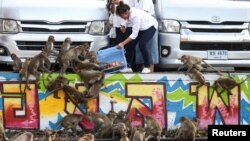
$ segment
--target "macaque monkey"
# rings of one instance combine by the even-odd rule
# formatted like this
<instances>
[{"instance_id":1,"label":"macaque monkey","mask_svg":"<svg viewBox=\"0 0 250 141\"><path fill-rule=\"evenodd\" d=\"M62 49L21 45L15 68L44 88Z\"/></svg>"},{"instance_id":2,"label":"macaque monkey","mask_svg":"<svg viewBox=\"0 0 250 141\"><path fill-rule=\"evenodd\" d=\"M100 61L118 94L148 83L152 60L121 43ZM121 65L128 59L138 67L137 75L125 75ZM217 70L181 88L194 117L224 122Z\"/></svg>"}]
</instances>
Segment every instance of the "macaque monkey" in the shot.
<instances>
[{"instance_id":1,"label":"macaque monkey","mask_svg":"<svg viewBox=\"0 0 250 141\"><path fill-rule=\"evenodd\" d=\"M230 95L232 95L232 94L231 90L236 86L241 84L245 82L248 78L247 78L241 82L239 83L237 83L233 78L229 78L221 77L219 78L215 81L214 88L218 93L219 97L224 91L228 91L226 92ZM218 92L218 88L220 88L223 90L220 92Z\"/></svg>"},{"instance_id":2,"label":"macaque monkey","mask_svg":"<svg viewBox=\"0 0 250 141\"><path fill-rule=\"evenodd\" d=\"M121 140L125 140L124 141L128 140L128 137L127 136L129 132L129 128L125 125L125 123L120 122L116 124L113 124L113 130L114 134L113 132L114 136L116 133L119 133L120 137L121 135Z\"/></svg>"},{"instance_id":3,"label":"macaque monkey","mask_svg":"<svg viewBox=\"0 0 250 141\"><path fill-rule=\"evenodd\" d=\"M82 62L74 61L73 62L73 70L76 72L82 69L89 70L94 70L101 71L101 67L98 65L97 64L86 61L80 61Z\"/></svg>"},{"instance_id":4,"label":"macaque monkey","mask_svg":"<svg viewBox=\"0 0 250 141\"><path fill-rule=\"evenodd\" d=\"M120 129L120 133L121 137L120 141L129 141L129 137L128 139L127 135L128 134L126 130Z\"/></svg>"},{"instance_id":5,"label":"macaque monkey","mask_svg":"<svg viewBox=\"0 0 250 141\"><path fill-rule=\"evenodd\" d=\"M198 94L198 90L201 86L206 85L206 81L205 78L201 72L196 69L198 68L192 68L191 72L192 70L192 76L189 75L191 74L187 74L191 77L189 78L196 80L198 82L198 86L196 88L196 92L195 90L194 94Z\"/></svg>"},{"instance_id":6,"label":"macaque monkey","mask_svg":"<svg viewBox=\"0 0 250 141\"><path fill-rule=\"evenodd\" d=\"M70 37L66 37L68 38L65 38L64 42L63 42L60 50L56 60L55 63L56 64L58 62L59 62L59 66L62 67L63 65L62 57L65 53L66 52L70 49L72 42ZM53 71L55 66L55 65L54 65L52 69Z\"/></svg>"},{"instance_id":7,"label":"macaque monkey","mask_svg":"<svg viewBox=\"0 0 250 141\"><path fill-rule=\"evenodd\" d=\"M29 82L29 76L30 74L35 76L36 80L38 81L40 77L40 73L41 74L38 70L42 70L44 73L44 71L49 73L50 72L49 69L44 66L45 61L46 62L50 62L47 56L47 53L46 52L42 52L32 58L29 64L27 69L26 82L24 93L27 87L30 91Z\"/></svg>"},{"instance_id":8,"label":"macaque monkey","mask_svg":"<svg viewBox=\"0 0 250 141\"><path fill-rule=\"evenodd\" d=\"M55 128L57 129L59 125L62 125L64 129L64 132L67 132L68 129L71 129L73 132L75 134L77 130L76 129L77 125L82 121L83 117L82 115L74 114L69 114L64 117L63 118L60 122L59 120L58 126Z\"/></svg>"},{"instance_id":9,"label":"macaque monkey","mask_svg":"<svg viewBox=\"0 0 250 141\"><path fill-rule=\"evenodd\" d=\"M29 57L28 59L26 59L22 65L22 67L19 72L19 86L20 92L22 92L21 87L21 85L23 78L26 78L28 74L28 67L31 60Z\"/></svg>"},{"instance_id":10,"label":"macaque monkey","mask_svg":"<svg viewBox=\"0 0 250 141\"><path fill-rule=\"evenodd\" d=\"M154 117L150 115L146 115L145 117L144 115L144 122L145 126L146 136L145 135L146 140L151 138L152 137L156 137L158 141L160 141L160 140L162 129L159 122Z\"/></svg>"},{"instance_id":11,"label":"macaque monkey","mask_svg":"<svg viewBox=\"0 0 250 141\"><path fill-rule=\"evenodd\" d=\"M20 71L22 67L22 63L20 58L14 53L11 54L11 58L13 61L12 65L14 65L12 67L14 71L15 72L19 72Z\"/></svg>"},{"instance_id":12,"label":"macaque monkey","mask_svg":"<svg viewBox=\"0 0 250 141\"><path fill-rule=\"evenodd\" d=\"M105 73L100 71L92 70L80 69L82 70L78 70L76 73L78 74L82 81L84 81L86 87L87 85L87 88L89 84L93 84L97 82L103 81L105 76Z\"/></svg>"},{"instance_id":13,"label":"macaque monkey","mask_svg":"<svg viewBox=\"0 0 250 141\"><path fill-rule=\"evenodd\" d=\"M50 53L57 54L54 50L54 44L55 40L54 36L51 35L49 36L44 48L43 47L43 51L47 53L48 57L50 54Z\"/></svg>"},{"instance_id":14,"label":"macaque monkey","mask_svg":"<svg viewBox=\"0 0 250 141\"><path fill-rule=\"evenodd\" d=\"M180 126L177 132L176 138L183 140L191 141L195 141L195 137L197 129L194 124L193 124L191 120L190 120L186 117L181 117L180 120L181 125Z\"/></svg>"},{"instance_id":15,"label":"macaque monkey","mask_svg":"<svg viewBox=\"0 0 250 141\"><path fill-rule=\"evenodd\" d=\"M130 141L145 141L145 136L146 132L144 128L140 127L136 127L132 129L132 132L130 137Z\"/></svg>"},{"instance_id":16,"label":"macaque monkey","mask_svg":"<svg viewBox=\"0 0 250 141\"><path fill-rule=\"evenodd\" d=\"M117 118L114 120L114 124L116 124L121 122L125 122L127 118L127 113L124 111L120 110L117 114Z\"/></svg>"},{"instance_id":17,"label":"macaque monkey","mask_svg":"<svg viewBox=\"0 0 250 141\"><path fill-rule=\"evenodd\" d=\"M30 132L25 132L23 133L19 133L15 135L11 138L7 141L33 141L34 135Z\"/></svg>"},{"instance_id":18,"label":"macaque monkey","mask_svg":"<svg viewBox=\"0 0 250 141\"><path fill-rule=\"evenodd\" d=\"M54 91L52 92L54 93L53 96L54 98L59 99L61 98L58 96L58 91L63 88L63 86L67 85L69 84L69 80L66 78L60 75L54 80L52 80L50 79L48 84L47 85L46 87L44 81L43 82L46 89L50 92Z\"/></svg>"},{"instance_id":19,"label":"macaque monkey","mask_svg":"<svg viewBox=\"0 0 250 141\"><path fill-rule=\"evenodd\" d=\"M100 90L103 85L103 82L97 82L93 84L89 87L91 88L87 88L83 93L85 98L92 99L93 99L99 96Z\"/></svg>"},{"instance_id":20,"label":"macaque monkey","mask_svg":"<svg viewBox=\"0 0 250 141\"><path fill-rule=\"evenodd\" d=\"M89 133L87 134L86 134L77 141L94 141L94 135L90 133Z\"/></svg>"},{"instance_id":21,"label":"macaque monkey","mask_svg":"<svg viewBox=\"0 0 250 141\"><path fill-rule=\"evenodd\" d=\"M200 119L196 117L195 117L191 120L195 127L198 129L200 123Z\"/></svg>"},{"instance_id":22,"label":"macaque monkey","mask_svg":"<svg viewBox=\"0 0 250 141\"><path fill-rule=\"evenodd\" d=\"M1 121L0 126L0 139L4 140L8 140L8 139L5 134L5 130Z\"/></svg>"},{"instance_id":23,"label":"macaque monkey","mask_svg":"<svg viewBox=\"0 0 250 141\"><path fill-rule=\"evenodd\" d=\"M200 72L203 69L202 64L202 62L213 69L213 70L217 71L219 75L223 76L223 74L219 71L209 64L206 63L202 58L196 57L189 55L183 55L180 59L183 64L184 65L181 65L178 69L178 71L183 68L186 67L188 67L188 70L186 72L187 75L193 67L197 68Z\"/></svg>"},{"instance_id":24,"label":"macaque monkey","mask_svg":"<svg viewBox=\"0 0 250 141\"><path fill-rule=\"evenodd\" d=\"M64 53L61 57L62 65L61 69L61 73L64 73L70 65L70 64L72 61L76 61L80 62L82 61L78 58L83 55L83 56L87 56L86 55L88 51L89 47L87 44L83 44L85 45L81 45L70 49Z\"/></svg>"},{"instance_id":25,"label":"macaque monkey","mask_svg":"<svg viewBox=\"0 0 250 141\"><path fill-rule=\"evenodd\" d=\"M86 55L85 59L89 60L90 63L93 63L98 64L99 63L97 59L97 53L94 51L89 51Z\"/></svg>"},{"instance_id":26,"label":"macaque monkey","mask_svg":"<svg viewBox=\"0 0 250 141\"><path fill-rule=\"evenodd\" d=\"M78 91L77 89L73 87L68 85L64 85L63 88L62 88L66 95L65 94L65 99L67 102L69 97L70 98L74 100L78 103L83 103L84 105L87 104L87 101L93 98L86 98L86 97L83 93Z\"/></svg>"},{"instance_id":27,"label":"macaque monkey","mask_svg":"<svg viewBox=\"0 0 250 141\"><path fill-rule=\"evenodd\" d=\"M60 52L60 53L64 53L70 49L72 42L71 38L69 37L65 38L65 39L61 47Z\"/></svg>"},{"instance_id":28,"label":"macaque monkey","mask_svg":"<svg viewBox=\"0 0 250 141\"><path fill-rule=\"evenodd\" d=\"M104 138L110 136L112 133L112 123L109 118L105 115L98 113L92 112L88 112L87 115L90 120L94 123L94 133L95 131L100 138Z\"/></svg>"}]
</instances>

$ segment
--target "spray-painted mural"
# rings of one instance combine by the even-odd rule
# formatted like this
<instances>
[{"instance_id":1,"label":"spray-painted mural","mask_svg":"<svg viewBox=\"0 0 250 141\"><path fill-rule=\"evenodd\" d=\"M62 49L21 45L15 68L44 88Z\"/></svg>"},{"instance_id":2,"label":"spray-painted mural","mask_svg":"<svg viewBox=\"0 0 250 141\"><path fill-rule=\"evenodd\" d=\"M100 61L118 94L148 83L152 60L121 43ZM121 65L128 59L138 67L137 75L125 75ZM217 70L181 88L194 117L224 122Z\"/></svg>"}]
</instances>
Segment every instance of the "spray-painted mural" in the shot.
<instances>
[{"instance_id":1,"label":"spray-painted mural","mask_svg":"<svg viewBox=\"0 0 250 141\"><path fill-rule=\"evenodd\" d=\"M213 74L204 74L208 84L198 89L198 94L196 90L197 83L182 74L171 73L161 74L112 74L106 75L105 84L101 89L99 97L88 102L88 111L95 111L107 114L111 108L110 101L116 101L113 109L117 112L121 110L128 112L128 116L132 121L133 126L141 124L143 115L153 115L161 124L163 128L175 128L178 124L180 116L185 116L192 118L196 116L201 120L200 126L205 128L210 124L250 124L250 79L233 88L230 95L226 91L220 95L211 87L219 75ZM14 73L0 73L0 116L6 129L41 129L50 128L55 129L58 123L66 114L73 113L82 114L86 113L86 109L84 105L76 103L73 99L65 100L63 91L59 91L59 99L53 97L53 95L48 93L44 87L42 81L37 82L31 81L30 86L32 90L27 90L25 94L20 93L18 78L18 74ZM64 76L70 80L70 85L75 87L80 91L84 91L83 83L79 81L79 77L75 74L68 74ZM229 74L239 83L249 76L248 74ZM86 118L82 128L91 129L94 125ZM56 78L56 74L51 77ZM47 83L46 78L44 83Z\"/></svg>"}]
</instances>

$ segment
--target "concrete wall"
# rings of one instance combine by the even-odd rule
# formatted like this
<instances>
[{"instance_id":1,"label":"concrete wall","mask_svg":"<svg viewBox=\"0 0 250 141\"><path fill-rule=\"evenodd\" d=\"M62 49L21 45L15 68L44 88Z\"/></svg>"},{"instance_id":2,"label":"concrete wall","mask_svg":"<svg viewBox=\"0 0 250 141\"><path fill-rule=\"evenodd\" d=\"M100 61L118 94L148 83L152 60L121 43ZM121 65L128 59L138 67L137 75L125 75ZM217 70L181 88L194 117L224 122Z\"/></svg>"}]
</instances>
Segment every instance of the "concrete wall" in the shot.
<instances>
[{"instance_id":1,"label":"concrete wall","mask_svg":"<svg viewBox=\"0 0 250 141\"><path fill-rule=\"evenodd\" d=\"M232 89L232 95L228 95L225 91L220 97L214 89L210 87L219 76L211 73L205 74L208 86L203 86L199 89L197 94L194 93L197 83L191 80L186 76L182 74L170 73L163 73L161 74L112 74L106 75L105 85L101 90L99 97L88 102L89 111L98 111L102 113L108 113L111 108L110 101L113 100L117 102L114 107L115 112L122 110L127 111L129 116L132 120L133 125L141 124L143 115L152 114L159 120L163 128L174 128L178 125L179 117L184 116L192 118L196 116L201 119L201 127L205 128L210 124L250 124L250 79ZM56 99L46 91L41 80L37 84L34 80L30 82L31 90L27 90L25 95L20 93L18 81L18 74L14 73L0 73L0 116L6 129L42 129L49 128L54 129L61 118L67 114L72 113L84 114L87 110L82 104L78 104L74 99L66 102L64 98L65 95L63 91L59 91L60 99ZM65 76L70 80L70 84L81 91L84 89L83 84L76 74L69 74ZM229 74L238 82L242 81L250 75L242 72L242 74ZM88 129L92 128L93 124L86 119L84 127ZM56 73L53 77L55 79Z\"/></svg>"}]
</instances>

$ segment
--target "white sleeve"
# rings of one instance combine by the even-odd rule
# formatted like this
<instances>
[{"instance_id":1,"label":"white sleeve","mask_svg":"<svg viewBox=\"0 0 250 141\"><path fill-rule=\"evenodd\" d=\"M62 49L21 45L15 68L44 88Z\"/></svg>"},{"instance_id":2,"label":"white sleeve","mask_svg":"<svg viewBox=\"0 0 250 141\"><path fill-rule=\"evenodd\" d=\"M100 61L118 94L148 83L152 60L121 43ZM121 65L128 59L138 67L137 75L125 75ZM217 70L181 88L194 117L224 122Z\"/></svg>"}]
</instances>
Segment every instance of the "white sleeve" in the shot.
<instances>
[{"instance_id":1,"label":"white sleeve","mask_svg":"<svg viewBox=\"0 0 250 141\"><path fill-rule=\"evenodd\" d=\"M128 21L124 19L120 18L120 26L123 26L128 27Z\"/></svg>"},{"instance_id":2,"label":"white sleeve","mask_svg":"<svg viewBox=\"0 0 250 141\"><path fill-rule=\"evenodd\" d=\"M142 10L146 11L147 12L152 12L150 11L151 9L151 2L149 2L153 0L142 0Z\"/></svg>"},{"instance_id":3,"label":"white sleeve","mask_svg":"<svg viewBox=\"0 0 250 141\"><path fill-rule=\"evenodd\" d=\"M131 18L132 26L132 33L129 37L132 39L136 39L138 35L140 28L140 26L141 22L140 24L141 21L139 17L137 16L135 17L132 19Z\"/></svg>"},{"instance_id":4,"label":"white sleeve","mask_svg":"<svg viewBox=\"0 0 250 141\"><path fill-rule=\"evenodd\" d=\"M109 19L109 23L112 24L113 24L114 16L113 14L110 14Z\"/></svg>"}]
</instances>

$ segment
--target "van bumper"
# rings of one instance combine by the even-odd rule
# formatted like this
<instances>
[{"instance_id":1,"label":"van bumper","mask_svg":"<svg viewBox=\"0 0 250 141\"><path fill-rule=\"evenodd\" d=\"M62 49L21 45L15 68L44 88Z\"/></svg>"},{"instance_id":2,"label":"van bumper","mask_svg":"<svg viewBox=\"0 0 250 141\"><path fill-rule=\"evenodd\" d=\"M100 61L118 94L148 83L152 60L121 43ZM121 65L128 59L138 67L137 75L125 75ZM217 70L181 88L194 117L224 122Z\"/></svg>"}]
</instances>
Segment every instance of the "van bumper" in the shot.
<instances>
[{"instance_id":1,"label":"van bumper","mask_svg":"<svg viewBox=\"0 0 250 141\"><path fill-rule=\"evenodd\" d=\"M214 66L223 67L250 67L250 51L248 48L245 50L230 50L226 51L228 52L227 58L229 59L221 60L209 60L208 57L208 50L204 49L198 50L192 50L184 49L186 50L181 49L181 43L209 43L218 42L217 40L212 40L212 38L214 39L214 35L202 35L196 36L197 38L193 36L184 36L179 34L173 33L165 33L159 32L159 43L160 61L158 67L161 68L177 68L182 64L178 58L179 58L183 55L190 55L203 58L206 62ZM231 40L231 38L223 38L223 35L217 35L217 39L221 39L220 43L221 42L222 42L226 44L234 44L236 43L243 44L243 43L250 47L250 40L247 38L238 38L238 40L234 39L235 40ZM168 53L166 56L166 50L164 53L163 49L168 49Z\"/></svg>"}]
</instances>

